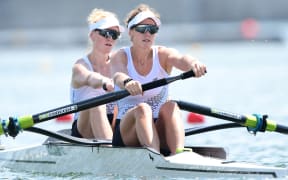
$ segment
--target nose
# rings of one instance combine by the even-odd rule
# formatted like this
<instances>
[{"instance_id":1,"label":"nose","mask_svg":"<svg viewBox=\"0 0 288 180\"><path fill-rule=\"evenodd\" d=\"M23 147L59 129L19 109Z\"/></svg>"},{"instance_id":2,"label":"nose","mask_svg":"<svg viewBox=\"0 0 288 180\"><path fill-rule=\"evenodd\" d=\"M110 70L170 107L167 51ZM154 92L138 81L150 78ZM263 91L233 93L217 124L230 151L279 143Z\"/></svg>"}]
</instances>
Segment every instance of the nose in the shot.
<instances>
[{"instance_id":1,"label":"nose","mask_svg":"<svg viewBox=\"0 0 288 180\"><path fill-rule=\"evenodd\" d=\"M151 34L150 32L150 28L146 27L148 28L145 28L144 34L148 34L146 33Z\"/></svg>"},{"instance_id":2,"label":"nose","mask_svg":"<svg viewBox=\"0 0 288 180\"><path fill-rule=\"evenodd\" d=\"M111 34L108 32L107 32L105 36L107 40L108 39L112 39L111 40L113 39Z\"/></svg>"}]
</instances>

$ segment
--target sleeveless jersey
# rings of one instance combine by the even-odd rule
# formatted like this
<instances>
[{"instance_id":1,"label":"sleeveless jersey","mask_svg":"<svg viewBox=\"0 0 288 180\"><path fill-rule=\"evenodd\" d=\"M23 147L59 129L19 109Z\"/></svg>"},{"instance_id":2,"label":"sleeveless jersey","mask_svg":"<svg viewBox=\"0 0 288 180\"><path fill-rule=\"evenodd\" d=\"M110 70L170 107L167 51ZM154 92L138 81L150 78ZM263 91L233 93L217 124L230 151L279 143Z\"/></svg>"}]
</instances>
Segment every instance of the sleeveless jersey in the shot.
<instances>
[{"instance_id":1,"label":"sleeveless jersey","mask_svg":"<svg viewBox=\"0 0 288 180\"><path fill-rule=\"evenodd\" d=\"M168 95L168 85L164 86L145 91L143 95L131 96L129 96L118 101L117 100L118 112L117 119L121 119L129 109L133 107L142 102L144 102L150 105L152 109L153 114L153 118L158 118L159 111L161 106L167 101ZM152 47L153 51L153 64L151 69L149 73L145 76L140 75L136 70L134 66L131 54L130 47L123 48L127 56L127 64L128 76L129 76L134 80L136 80L143 84L160 79L165 78L169 76L167 72L164 70L160 64L158 54L158 49L157 45ZM119 90L119 86L115 86L115 90Z\"/></svg>"},{"instance_id":2,"label":"sleeveless jersey","mask_svg":"<svg viewBox=\"0 0 288 180\"><path fill-rule=\"evenodd\" d=\"M82 86L84 87L76 88L70 87L70 99L72 103L74 103L92 98L105 94L107 92L100 88L96 89L89 86ZM114 110L115 102L111 102L113 103L106 104L106 108L107 114L113 114ZM93 72L93 68L92 65L87 56L86 56L82 58L88 66L89 70ZM79 118L79 114L78 112L74 114L74 120L76 120Z\"/></svg>"}]
</instances>

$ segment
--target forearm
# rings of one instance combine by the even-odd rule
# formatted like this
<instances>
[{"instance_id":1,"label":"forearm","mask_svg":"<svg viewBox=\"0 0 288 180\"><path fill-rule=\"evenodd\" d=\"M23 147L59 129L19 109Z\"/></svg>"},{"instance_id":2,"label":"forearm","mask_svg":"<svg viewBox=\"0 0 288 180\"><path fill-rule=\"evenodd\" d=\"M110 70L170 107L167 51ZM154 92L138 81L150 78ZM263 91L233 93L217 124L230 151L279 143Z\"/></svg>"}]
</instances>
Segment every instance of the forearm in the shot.
<instances>
[{"instance_id":1,"label":"forearm","mask_svg":"<svg viewBox=\"0 0 288 180\"><path fill-rule=\"evenodd\" d=\"M122 72L117 72L113 77L114 82L119 88L124 89L125 89L124 82L126 80L131 78L126 74Z\"/></svg>"},{"instance_id":2,"label":"forearm","mask_svg":"<svg viewBox=\"0 0 288 180\"><path fill-rule=\"evenodd\" d=\"M193 67L195 63L199 63L199 61L195 58L189 55L183 55L181 60L179 64L178 65L179 69L183 71L188 71L192 69L193 69Z\"/></svg>"},{"instance_id":3,"label":"forearm","mask_svg":"<svg viewBox=\"0 0 288 180\"><path fill-rule=\"evenodd\" d=\"M96 88L101 88L106 81L105 80L106 78L99 73L95 72L91 72L86 78L86 80L85 84L91 87Z\"/></svg>"}]
</instances>

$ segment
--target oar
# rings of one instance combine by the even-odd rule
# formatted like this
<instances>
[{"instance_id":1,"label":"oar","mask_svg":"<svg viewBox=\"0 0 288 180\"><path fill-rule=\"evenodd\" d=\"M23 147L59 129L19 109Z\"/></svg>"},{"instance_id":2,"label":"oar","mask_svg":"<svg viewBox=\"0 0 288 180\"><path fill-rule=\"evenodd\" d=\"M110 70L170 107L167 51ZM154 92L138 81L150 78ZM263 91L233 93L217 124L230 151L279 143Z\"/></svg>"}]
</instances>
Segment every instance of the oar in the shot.
<instances>
[{"instance_id":1,"label":"oar","mask_svg":"<svg viewBox=\"0 0 288 180\"><path fill-rule=\"evenodd\" d=\"M13 117L13 118L10 117L8 121L2 120L0 127L0 135L4 134L7 135L9 134L10 136L15 137L21 129L25 129L31 127L35 124L42 122L62 116L68 114L85 110L97 106L121 99L130 95L127 90L121 90L119 91L113 92L100 96L83 101L77 103L71 104L54 109L33 115L29 115L23 116L17 118ZM194 76L194 72L191 70L176 76L161 79L148 83L142 85L143 92L145 91L162 86L166 85L173 82L177 80L185 79Z\"/></svg>"},{"instance_id":2,"label":"oar","mask_svg":"<svg viewBox=\"0 0 288 180\"><path fill-rule=\"evenodd\" d=\"M185 130L185 136L187 136L203 133L212 131L225 129L232 128L237 128L242 127L243 129L243 126L239 124L235 123L226 123L222 124L219 124L207 126L194 127L186 129Z\"/></svg>"},{"instance_id":3,"label":"oar","mask_svg":"<svg viewBox=\"0 0 288 180\"><path fill-rule=\"evenodd\" d=\"M235 113L232 113L225 111L200 105L182 101L176 101L180 109L197 113L222 119L237 123L248 128L248 130L249 130L255 133L259 131L263 132L266 131L272 131L285 134L288 134L288 127L283 125L278 124L274 121L270 120L267 116L253 115L243 115Z\"/></svg>"},{"instance_id":4,"label":"oar","mask_svg":"<svg viewBox=\"0 0 288 180\"><path fill-rule=\"evenodd\" d=\"M66 133L60 131L59 132L55 132L40 128L36 127L30 127L26 129L24 129L30 132L34 132L35 133L44 135L49 137L44 143L44 144L47 143L54 141L55 141L55 139L61 140L69 143L87 145L95 145L112 144L112 141L110 140L104 140L90 139L80 138L74 137L70 135L71 134L68 130L69 134L64 134ZM66 131L66 130L67 129L63 130Z\"/></svg>"}]
</instances>

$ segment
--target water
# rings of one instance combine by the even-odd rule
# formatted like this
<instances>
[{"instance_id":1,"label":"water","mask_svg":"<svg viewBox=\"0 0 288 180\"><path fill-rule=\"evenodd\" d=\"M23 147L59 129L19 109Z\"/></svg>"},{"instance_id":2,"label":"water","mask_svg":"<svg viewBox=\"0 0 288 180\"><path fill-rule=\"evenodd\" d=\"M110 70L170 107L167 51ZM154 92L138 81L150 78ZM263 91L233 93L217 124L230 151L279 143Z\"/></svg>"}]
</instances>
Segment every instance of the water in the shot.
<instances>
[{"instance_id":1,"label":"water","mask_svg":"<svg viewBox=\"0 0 288 180\"><path fill-rule=\"evenodd\" d=\"M207 106L242 114L250 114L255 113L268 114L271 119L288 126L288 109L287 96L288 88L287 79L288 55L286 46L269 42L247 42L245 43L230 43L171 45L183 53L188 53L197 57L208 66L208 72L206 76L200 79L189 79L171 84L171 97ZM72 64L85 53L85 49L77 47L55 48L4 48L0 49L0 74L1 92L0 115L2 119L11 116L18 116L28 114L34 114L65 105L69 103L69 87ZM186 145L203 145L222 146L226 148L230 160L248 161L273 166L288 167L287 156L286 135L272 132L260 133L255 136L248 133L245 128L223 130L187 137L185 141ZM60 177L13 171L0 167L1 179L123 179L137 179L141 177L125 177L109 175L96 177L87 175L75 175ZM7 147L15 147L43 141L45 136L24 132L14 139L0 136L1 143ZM55 130L70 126L70 123L57 124L53 120L36 125L51 130ZM222 120L206 117L204 125L208 125L227 122ZM192 127L186 121L187 112L183 112L183 120L186 128ZM177 70L172 74L179 74Z\"/></svg>"}]
</instances>

